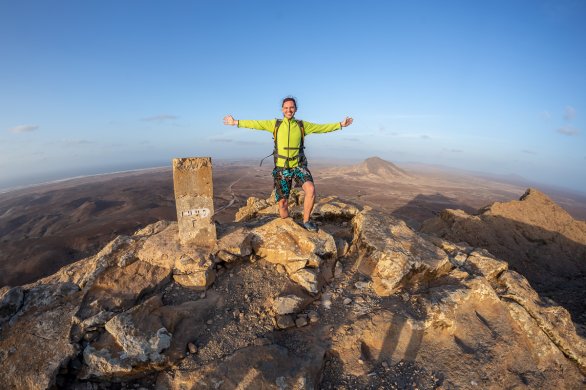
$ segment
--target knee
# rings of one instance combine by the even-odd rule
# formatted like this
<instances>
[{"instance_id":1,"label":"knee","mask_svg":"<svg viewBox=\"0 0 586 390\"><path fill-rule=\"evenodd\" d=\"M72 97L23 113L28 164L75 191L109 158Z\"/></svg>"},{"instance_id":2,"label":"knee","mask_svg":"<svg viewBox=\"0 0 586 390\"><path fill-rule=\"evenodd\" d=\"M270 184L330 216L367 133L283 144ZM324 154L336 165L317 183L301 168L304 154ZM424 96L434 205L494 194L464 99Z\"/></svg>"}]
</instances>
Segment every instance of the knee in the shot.
<instances>
[{"instance_id":1,"label":"knee","mask_svg":"<svg viewBox=\"0 0 586 390\"><path fill-rule=\"evenodd\" d=\"M310 185L305 186L304 190L305 194L306 197L310 198L314 198L315 196L315 188L313 184L311 182Z\"/></svg>"}]
</instances>

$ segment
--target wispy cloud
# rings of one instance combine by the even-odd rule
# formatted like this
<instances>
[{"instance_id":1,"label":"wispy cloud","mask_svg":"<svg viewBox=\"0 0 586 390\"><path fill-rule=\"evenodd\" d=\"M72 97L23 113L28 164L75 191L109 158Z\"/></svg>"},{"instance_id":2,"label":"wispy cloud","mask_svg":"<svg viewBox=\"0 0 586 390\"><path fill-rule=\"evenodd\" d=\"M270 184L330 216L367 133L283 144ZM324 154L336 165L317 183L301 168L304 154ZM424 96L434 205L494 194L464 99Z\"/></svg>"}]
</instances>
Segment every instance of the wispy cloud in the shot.
<instances>
[{"instance_id":1,"label":"wispy cloud","mask_svg":"<svg viewBox=\"0 0 586 390\"><path fill-rule=\"evenodd\" d=\"M451 149L444 148L443 150L448 152L455 153L461 153L464 151L462 150L453 148Z\"/></svg>"},{"instance_id":2,"label":"wispy cloud","mask_svg":"<svg viewBox=\"0 0 586 390\"><path fill-rule=\"evenodd\" d=\"M576 112L575 108L571 106L567 106L564 111L564 119L568 121L572 121L575 117L576 116Z\"/></svg>"},{"instance_id":3,"label":"wispy cloud","mask_svg":"<svg viewBox=\"0 0 586 390\"><path fill-rule=\"evenodd\" d=\"M37 125L18 125L8 130L11 132L16 133L20 133L31 132L36 130L40 127Z\"/></svg>"},{"instance_id":4,"label":"wispy cloud","mask_svg":"<svg viewBox=\"0 0 586 390\"><path fill-rule=\"evenodd\" d=\"M224 137L213 137L207 139L211 142L227 143L231 143L239 145L263 145L267 143L262 142L238 140Z\"/></svg>"},{"instance_id":5,"label":"wispy cloud","mask_svg":"<svg viewBox=\"0 0 586 390\"><path fill-rule=\"evenodd\" d=\"M215 142L230 143L234 142L234 140L230 138L220 137L212 137L208 139L210 140L208 141Z\"/></svg>"},{"instance_id":6,"label":"wispy cloud","mask_svg":"<svg viewBox=\"0 0 586 390\"><path fill-rule=\"evenodd\" d=\"M157 115L149 117L144 118L141 120L145 121L156 122L170 121L178 119L178 117L174 115L164 114L160 114L162 115Z\"/></svg>"},{"instance_id":7,"label":"wispy cloud","mask_svg":"<svg viewBox=\"0 0 586 390\"><path fill-rule=\"evenodd\" d=\"M549 111L543 111L540 115L541 118L545 121L549 121L551 119L551 115Z\"/></svg>"},{"instance_id":8,"label":"wispy cloud","mask_svg":"<svg viewBox=\"0 0 586 390\"><path fill-rule=\"evenodd\" d=\"M62 143L66 146L74 147L78 146L95 144L96 143L95 141L91 141L84 139L64 139Z\"/></svg>"},{"instance_id":9,"label":"wispy cloud","mask_svg":"<svg viewBox=\"0 0 586 390\"><path fill-rule=\"evenodd\" d=\"M527 154L536 155L537 153L535 151L527 149L523 149L525 150L522 150L522 152Z\"/></svg>"},{"instance_id":10,"label":"wispy cloud","mask_svg":"<svg viewBox=\"0 0 586 390\"><path fill-rule=\"evenodd\" d=\"M567 125L557 129L556 131L561 134L568 136L576 136L580 133L579 129L569 125Z\"/></svg>"},{"instance_id":11,"label":"wispy cloud","mask_svg":"<svg viewBox=\"0 0 586 390\"><path fill-rule=\"evenodd\" d=\"M432 138L428 135L424 134L420 136L422 137L420 138L425 139L430 139Z\"/></svg>"}]
</instances>

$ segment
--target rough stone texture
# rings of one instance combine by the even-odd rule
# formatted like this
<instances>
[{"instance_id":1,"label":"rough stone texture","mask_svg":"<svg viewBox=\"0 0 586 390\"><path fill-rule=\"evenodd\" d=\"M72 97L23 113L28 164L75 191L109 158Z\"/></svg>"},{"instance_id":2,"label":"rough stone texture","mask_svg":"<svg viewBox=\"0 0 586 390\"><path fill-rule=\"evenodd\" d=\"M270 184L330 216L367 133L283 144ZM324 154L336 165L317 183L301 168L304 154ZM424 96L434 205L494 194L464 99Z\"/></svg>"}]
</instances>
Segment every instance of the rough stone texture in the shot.
<instances>
[{"instance_id":1,"label":"rough stone texture","mask_svg":"<svg viewBox=\"0 0 586 390\"><path fill-rule=\"evenodd\" d=\"M471 215L461 210L445 210L437 217L424 222L420 230L454 242L464 241L473 246L487 249L493 255L508 262L510 268L524 275L535 289L558 302L570 311L575 321L586 325L586 244L586 222L574 220L567 212L538 190L528 189L520 200L503 203L497 202L479 210L477 215Z\"/></svg>"},{"instance_id":2,"label":"rough stone texture","mask_svg":"<svg viewBox=\"0 0 586 390\"><path fill-rule=\"evenodd\" d=\"M322 348L314 347L300 355L276 344L267 346L253 346L242 349L220 362L207 365L191 371L178 371L173 376L166 373L160 374L157 383L157 389L164 390L179 390L192 387L195 383L199 388L228 389L318 389L320 374L324 359L325 352Z\"/></svg>"},{"instance_id":3,"label":"rough stone texture","mask_svg":"<svg viewBox=\"0 0 586 390\"><path fill-rule=\"evenodd\" d=\"M312 218L317 219L344 219L349 220L353 218L359 211L357 207L342 202L335 197L327 197L319 200L315 205L312 214Z\"/></svg>"},{"instance_id":4,"label":"rough stone texture","mask_svg":"<svg viewBox=\"0 0 586 390\"><path fill-rule=\"evenodd\" d=\"M235 222L244 222L252 219L259 214L264 214L277 213L277 207L274 198L260 199L255 197L251 197L247 199L247 204L243 207L238 210L235 216Z\"/></svg>"},{"instance_id":5,"label":"rough stone texture","mask_svg":"<svg viewBox=\"0 0 586 390\"><path fill-rule=\"evenodd\" d=\"M542 330L563 353L578 364L582 370L586 373L586 343L584 339L576 335L576 329L568 312L560 306L550 305L542 301L523 276L513 271L506 271L499 277L498 282L503 289L502 296L515 302L525 309L528 314L533 318Z\"/></svg>"},{"instance_id":6,"label":"rough stone texture","mask_svg":"<svg viewBox=\"0 0 586 390\"><path fill-rule=\"evenodd\" d=\"M296 271L290 274L291 280L297 283L301 286L308 292L312 294L317 294L319 291L319 283L317 271L305 268L304 268Z\"/></svg>"},{"instance_id":7,"label":"rough stone texture","mask_svg":"<svg viewBox=\"0 0 586 390\"><path fill-rule=\"evenodd\" d=\"M144 262L172 270L173 275L173 279L182 285L203 290L210 286L215 279L215 273L210 256L210 249L206 247L197 247L180 242L177 224L171 223L164 229L147 238L142 247L137 253L137 257Z\"/></svg>"},{"instance_id":8,"label":"rough stone texture","mask_svg":"<svg viewBox=\"0 0 586 390\"><path fill-rule=\"evenodd\" d=\"M579 386L583 378L578 370L543 333L527 313L518 306L511 308L510 303L502 300L484 278L471 278L464 272L456 270L441 281L439 285L429 290L429 300L418 297L418 311L407 310L403 305L396 306L391 310L378 310L358 319L351 324L351 331L346 327L339 327L333 337L332 351L339 356L345 370L356 376L365 376L381 363L411 362L415 365L442 374L443 388L563 388Z\"/></svg>"},{"instance_id":9,"label":"rough stone texture","mask_svg":"<svg viewBox=\"0 0 586 390\"><path fill-rule=\"evenodd\" d=\"M23 303L24 296L23 291L21 287L17 286L18 287L9 288L7 287L0 290L0 326L5 322L9 320L12 316L16 314L21 307Z\"/></svg>"},{"instance_id":10,"label":"rough stone texture","mask_svg":"<svg viewBox=\"0 0 586 390\"><path fill-rule=\"evenodd\" d=\"M504 261L497 259L485 251L481 250L482 251L474 251L467 257L463 266L473 274L483 276L490 281L494 281L501 273L508 269L508 264Z\"/></svg>"},{"instance_id":11,"label":"rough stone texture","mask_svg":"<svg viewBox=\"0 0 586 390\"><path fill-rule=\"evenodd\" d=\"M216 229L213 219L214 212L213 195L212 168L211 158L178 158L173 160L173 178L180 238L181 242L194 244L199 246L214 247L216 239Z\"/></svg>"},{"instance_id":12,"label":"rough stone texture","mask_svg":"<svg viewBox=\"0 0 586 390\"><path fill-rule=\"evenodd\" d=\"M289 273L293 273L307 265L317 267L321 264L322 258L335 256L337 252L334 240L332 236L324 231L320 231L316 233L311 233L300 226L290 218L285 219L277 219L252 230L253 235L252 244L254 252L259 256L272 263L284 265Z\"/></svg>"},{"instance_id":13,"label":"rough stone texture","mask_svg":"<svg viewBox=\"0 0 586 390\"><path fill-rule=\"evenodd\" d=\"M295 295L290 294L285 296L280 296L274 299L272 307L274 312L278 315L280 315L296 313L303 309L308 302L308 300L302 297Z\"/></svg>"},{"instance_id":14,"label":"rough stone texture","mask_svg":"<svg viewBox=\"0 0 586 390\"><path fill-rule=\"evenodd\" d=\"M214 251L216 256L221 260L227 262L236 261L252 254L252 242L253 234L248 229L242 228L237 229L228 233L218 239L216 247Z\"/></svg>"},{"instance_id":15,"label":"rough stone texture","mask_svg":"<svg viewBox=\"0 0 586 390\"><path fill-rule=\"evenodd\" d=\"M25 288L26 294L22 307L3 328L0 334L0 388L25 390L34 389L46 389L52 387L55 383L55 379L60 367L64 366L77 352L76 346L71 344L69 339L73 316L81 300L82 295L77 286L71 283L41 285L29 289Z\"/></svg>"},{"instance_id":16,"label":"rough stone texture","mask_svg":"<svg viewBox=\"0 0 586 390\"><path fill-rule=\"evenodd\" d=\"M446 253L414 232L403 222L392 217L379 215L367 210L360 213L352 220L356 232L355 243L360 249L362 254L359 263L359 270L373 279L375 291L380 295L385 296L391 295L400 287L407 277L412 282L422 279L430 279L441 275L451 270L451 264Z\"/></svg>"}]
</instances>

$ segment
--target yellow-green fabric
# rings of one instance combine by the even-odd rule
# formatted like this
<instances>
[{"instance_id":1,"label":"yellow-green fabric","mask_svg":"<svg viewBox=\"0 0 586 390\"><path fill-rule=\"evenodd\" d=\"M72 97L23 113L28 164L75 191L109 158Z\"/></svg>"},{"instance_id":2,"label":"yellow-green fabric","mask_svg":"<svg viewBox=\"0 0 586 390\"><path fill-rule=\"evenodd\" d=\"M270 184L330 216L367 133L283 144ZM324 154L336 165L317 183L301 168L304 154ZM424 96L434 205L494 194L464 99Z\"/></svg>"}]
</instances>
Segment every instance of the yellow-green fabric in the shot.
<instances>
[{"instance_id":1,"label":"yellow-green fabric","mask_svg":"<svg viewBox=\"0 0 586 390\"><path fill-rule=\"evenodd\" d=\"M290 119L283 118L277 134L277 138L278 154L292 158L298 155L301 142L301 130L295 118ZM238 127L260 130L264 130L273 133L276 125L276 118L271 120L238 120ZM306 136L315 133L325 133L341 129L341 126L339 122L327 124L319 124L303 121L304 128ZM283 158L278 158L276 165L279 167L288 167L293 168L298 166L298 160L296 159L287 161ZM294 149L285 149L287 148L296 148Z\"/></svg>"}]
</instances>

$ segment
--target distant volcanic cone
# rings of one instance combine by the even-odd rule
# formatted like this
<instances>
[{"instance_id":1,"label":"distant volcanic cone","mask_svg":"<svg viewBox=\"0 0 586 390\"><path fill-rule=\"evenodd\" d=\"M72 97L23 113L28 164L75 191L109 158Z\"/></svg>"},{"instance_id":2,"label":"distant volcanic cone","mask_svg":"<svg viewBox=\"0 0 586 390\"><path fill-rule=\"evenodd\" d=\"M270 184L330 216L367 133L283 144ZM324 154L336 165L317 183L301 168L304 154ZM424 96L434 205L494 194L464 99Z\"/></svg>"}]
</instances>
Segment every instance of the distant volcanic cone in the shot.
<instances>
[{"instance_id":1,"label":"distant volcanic cone","mask_svg":"<svg viewBox=\"0 0 586 390\"><path fill-rule=\"evenodd\" d=\"M411 176L401 169L392 163L384 160L378 157L370 157L361 163L356 165L352 167L353 173L363 175L373 175L378 176L382 178L389 179L406 178L410 178Z\"/></svg>"}]
</instances>

